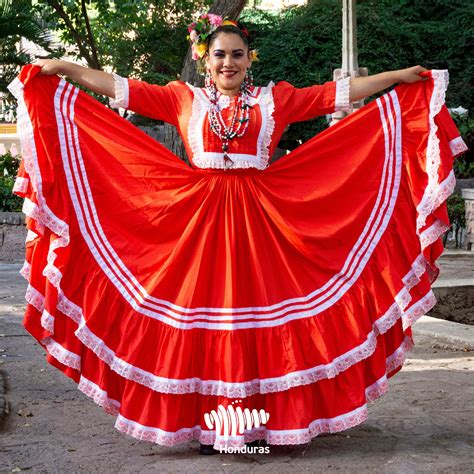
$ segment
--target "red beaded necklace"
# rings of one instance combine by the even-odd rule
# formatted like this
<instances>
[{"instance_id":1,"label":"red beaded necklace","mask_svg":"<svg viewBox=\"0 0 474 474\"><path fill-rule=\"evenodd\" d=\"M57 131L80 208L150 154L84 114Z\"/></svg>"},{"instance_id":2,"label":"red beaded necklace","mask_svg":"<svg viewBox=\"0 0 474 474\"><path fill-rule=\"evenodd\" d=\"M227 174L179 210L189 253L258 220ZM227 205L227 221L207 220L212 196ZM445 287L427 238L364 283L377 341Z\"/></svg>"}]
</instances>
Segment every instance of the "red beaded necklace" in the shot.
<instances>
[{"instance_id":1,"label":"red beaded necklace","mask_svg":"<svg viewBox=\"0 0 474 474\"><path fill-rule=\"evenodd\" d=\"M244 81L240 89L237 102L228 126L222 114L221 108L218 101L218 92L217 88L212 80L206 80L206 85L210 102L209 119L210 127L214 134L222 140L222 147L224 163L225 168L229 168L233 166L233 162L228 155L229 141L235 138L240 138L247 132L250 119L249 90L248 85Z\"/></svg>"}]
</instances>

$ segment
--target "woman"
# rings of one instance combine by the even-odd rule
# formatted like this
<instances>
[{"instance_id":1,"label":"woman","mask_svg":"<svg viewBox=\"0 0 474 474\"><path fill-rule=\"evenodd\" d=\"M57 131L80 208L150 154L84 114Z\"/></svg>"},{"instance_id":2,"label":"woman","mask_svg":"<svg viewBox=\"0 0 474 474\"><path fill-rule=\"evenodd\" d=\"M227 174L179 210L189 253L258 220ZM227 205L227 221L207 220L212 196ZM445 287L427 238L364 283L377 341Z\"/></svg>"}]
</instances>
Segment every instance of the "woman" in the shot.
<instances>
[{"instance_id":1,"label":"woman","mask_svg":"<svg viewBox=\"0 0 474 474\"><path fill-rule=\"evenodd\" d=\"M89 69L63 61L40 60L22 72L11 88L20 100L24 165L15 190L24 197L30 232L24 274L30 281L24 325L46 349L49 361L77 382L81 390L117 417L116 428L130 435L169 446L197 438L204 454L261 440L271 444L301 444L320 434L341 431L365 421L368 402L386 393L388 381L401 367L412 344L411 325L436 303L430 286L438 272L435 261L443 250L439 238L448 226L445 202L453 187L452 161L465 147L443 104L447 73L417 67L297 89L287 82L253 87L249 73L253 56L245 27L206 14L189 27L195 61L207 71L205 89L176 81L162 87ZM176 125L185 144L191 167L87 95L56 77L38 77L39 66L43 75L63 74L93 91L114 98L115 105ZM420 82L412 86L401 85L269 166L269 161L287 124L350 107L349 103L380 91L397 82Z\"/></svg>"}]
</instances>

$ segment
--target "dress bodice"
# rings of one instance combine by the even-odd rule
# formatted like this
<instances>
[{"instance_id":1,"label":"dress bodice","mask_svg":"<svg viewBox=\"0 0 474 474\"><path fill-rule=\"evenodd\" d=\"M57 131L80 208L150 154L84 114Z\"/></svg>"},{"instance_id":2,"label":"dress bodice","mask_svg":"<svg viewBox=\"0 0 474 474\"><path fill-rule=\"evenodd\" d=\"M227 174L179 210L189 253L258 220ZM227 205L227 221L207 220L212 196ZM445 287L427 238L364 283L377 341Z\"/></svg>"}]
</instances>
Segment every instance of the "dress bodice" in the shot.
<instances>
[{"instance_id":1,"label":"dress bodice","mask_svg":"<svg viewBox=\"0 0 474 474\"><path fill-rule=\"evenodd\" d=\"M311 119L319 115L328 114L338 110L346 110L349 106L349 78L303 88L297 88L285 81L275 84L271 82L265 87L252 87L250 93L250 120L248 130L244 136L230 140L228 154L233 163L232 168L250 168L265 169L287 125L291 123ZM173 124L177 127L192 165L199 168L225 168L221 139L211 131L209 124L210 101L206 90L181 81L173 81L164 86L153 85L139 80L124 78L115 74L115 99L111 101L111 106L125 108L146 116ZM236 105L236 98L220 94L218 99L224 119L230 118Z\"/></svg>"}]
</instances>

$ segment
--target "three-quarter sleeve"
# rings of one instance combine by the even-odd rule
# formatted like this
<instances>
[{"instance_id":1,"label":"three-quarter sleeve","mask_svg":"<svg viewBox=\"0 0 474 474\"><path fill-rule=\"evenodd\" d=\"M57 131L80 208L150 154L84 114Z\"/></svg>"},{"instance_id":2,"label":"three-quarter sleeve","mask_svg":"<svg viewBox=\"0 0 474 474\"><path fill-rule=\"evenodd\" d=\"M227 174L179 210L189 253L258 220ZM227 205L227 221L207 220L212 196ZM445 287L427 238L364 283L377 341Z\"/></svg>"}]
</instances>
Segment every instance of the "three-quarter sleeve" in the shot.
<instances>
[{"instance_id":1,"label":"three-quarter sleeve","mask_svg":"<svg viewBox=\"0 0 474 474\"><path fill-rule=\"evenodd\" d=\"M122 77L116 74L113 74L115 85L115 98L108 102L111 107L128 109L141 115L155 119L164 121L177 126L180 112L180 105L183 94L186 94L187 90L185 83L178 81L173 81L164 86L150 84L144 81Z\"/></svg>"},{"instance_id":2,"label":"three-quarter sleeve","mask_svg":"<svg viewBox=\"0 0 474 474\"><path fill-rule=\"evenodd\" d=\"M297 88L287 82L283 81L276 84L274 88L274 94L276 105L283 116L285 116L288 123L303 121L312 119L318 116L332 113L341 110L348 110L350 106L349 98L350 96L350 77L336 81L330 81L321 85L317 85L301 88Z\"/></svg>"}]
</instances>

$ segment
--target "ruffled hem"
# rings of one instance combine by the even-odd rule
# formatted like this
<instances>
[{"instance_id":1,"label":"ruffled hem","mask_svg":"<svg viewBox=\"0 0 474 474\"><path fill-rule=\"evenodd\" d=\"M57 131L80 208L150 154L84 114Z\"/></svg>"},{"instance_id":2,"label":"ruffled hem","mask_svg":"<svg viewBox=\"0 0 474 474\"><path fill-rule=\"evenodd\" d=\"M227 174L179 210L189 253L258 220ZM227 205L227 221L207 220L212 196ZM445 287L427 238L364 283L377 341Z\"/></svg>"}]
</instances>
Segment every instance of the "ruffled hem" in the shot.
<instances>
[{"instance_id":1,"label":"ruffled hem","mask_svg":"<svg viewBox=\"0 0 474 474\"><path fill-rule=\"evenodd\" d=\"M266 440L269 445L291 445L306 444L319 435L326 433L334 433L346 430L363 423L368 417L368 403L376 400L385 394L389 388L388 379L398 371L404 363L409 352L413 346L413 340L407 336L403 342L386 360L386 374L365 389L365 403L357 408L333 418L315 419L306 429L288 430L269 430L263 426L245 431L244 436L229 437L226 441L217 437L214 431L204 430L199 426L179 430L175 432L165 431L154 427L146 426L126 418L120 414L120 402L109 397L106 391L102 390L98 385L81 375L77 388L110 414L116 416L115 428L120 431L139 440L151 442L166 446L173 446L190 441L197 440L203 444L213 444L215 449L240 448L245 444L257 440Z\"/></svg>"},{"instance_id":2,"label":"ruffled hem","mask_svg":"<svg viewBox=\"0 0 474 474\"><path fill-rule=\"evenodd\" d=\"M454 173L448 179L450 180L446 185L445 182L439 183L439 170L441 162L440 142L438 136L438 127L434 119L439 113L445 102L445 96L449 81L449 76L448 71L432 71L432 77L434 81L434 87L430 102L429 115L429 131L426 162L426 172L428 176L428 183L421 201L417 207L418 216L417 221L417 228L419 232L426 223L427 217L446 200L453 190L455 182Z\"/></svg>"},{"instance_id":3,"label":"ruffled hem","mask_svg":"<svg viewBox=\"0 0 474 474\"><path fill-rule=\"evenodd\" d=\"M115 372L126 379L136 382L158 392L168 394L179 394L196 393L213 396L224 396L228 398L244 398L258 393L263 394L284 391L294 387L311 384L323 379L334 377L373 354L377 345L377 336L385 333L401 319L404 331L436 305L436 299L431 290L406 310L412 299L409 290L419 283L427 267L425 258L421 254L415 261L411 270L403 279L405 286L399 293L390 309L374 323L373 328L364 342L327 364L273 378L231 383L217 380L202 380L198 378L180 380L160 377L137 367L117 357L107 345L90 331L79 307L66 298L60 287L56 286L59 294L57 309L67 316L78 325L75 336ZM29 284L25 299L42 314L41 323L44 329L54 335L54 317L45 310L45 297ZM65 349L62 353L67 359L57 359L64 364L69 365L66 360L73 359L80 362L81 356Z\"/></svg>"},{"instance_id":4,"label":"ruffled hem","mask_svg":"<svg viewBox=\"0 0 474 474\"><path fill-rule=\"evenodd\" d=\"M412 300L410 289L420 281L423 274L435 268L435 262L430 262L421 254L413 261L410 271L402 279L404 286L394 297L394 301L386 313L377 318L365 340L360 344L326 364L272 378L262 378L240 382L228 382L220 380L182 379L171 379L158 376L133 365L118 357L106 344L89 329L84 318L82 308L68 299L61 286L62 274L55 265L56 249L69 246L69 229L67 224L58 218L51 212L42 198L39 174L35 176L34 149L34 141L31 123L25 109L22 115L21 140L24 151L25 169L30 171L35 178L38 199L43 205L38 205L27 198L24 205L24 213L36 222L36 228L49 228L57 237L51 240L48 252L47 264L41 272L57 290L58 294L56 309L66 315L79 326L74 334L81 342L122 377L139 383L151 389L162 393L183 394L196 392L206 395L219 395L229 397L247 397L257 393L269 393L287 390L290 388L314 383L325 378L332 378L357 363L371 356L375 350L377 335L383 334L401 318L404 331L433 307L436 301L433 294L429 292L409 307ZM54 334L54 318L50 313L44 314L44 298L39 292L33 293L34 283L27 274L30 284L26 297L29 303L43 313L42 321L44 329ZM447 225L438 219L420 235L422 250L432 244L445 232ZM447 179L435 188L437 192L432 201L440 205L450 194L454 185L454 176L452 172ZM446 87L446 81L435 81L435 96L439 98L443 95L437 89ZM428 147L428 152L439 156L439 150ZM434 101L436 110L440 110L439 101ZM430 111L431 124L435 123ZM439 146L439 140L432 141Z\"/></svg>"},{"instance_id":5,"label":"ruffled hem","mask_svg":"<svg viewBox=\"0 0 474 474\"><path fill-rule=\"evenodd\" d=\"M24 208L36 235L51 231L48 235L47 257L44 268L32 268L27 261L20 273L30 282L26 296L28 303L40 312L40 325L44 332L38 339L53 358L68 367L81 373L83 369L82 350L89 349L115 373L126 379L164 394L186 394L217 395L229 398L246 397L256 394L269 394L316 383L320 380L334 378L356 364L369 358L377 348L377 336L384 334L398 322L408 339L413 323L432 308L436 301L431 290L425 292L426 280L432 281L436 276L436 259L439 248L430 249L447 229L447 223L435 216L434 211L444 204L454 185L453 173L438 184L439 167L441 162L435 117L430 107L430 125L428 155L430 161L429 180L432 190L425 200L428 204L417 208L419 212L431 211L424 218L422 227L417 221L418 235L422 252L412 261L410 270L395 276L396 287L401 289L390 295L393 302L386 312L373 321L371 330L363 342L325 364L271 378L262 378L240 382L227 382L222 380L176 379L161 377L146 371L118 357L110 347L89 329L82 307L72 302L66 286L62 285L63 275L55 263L59 252L68 248L70 239L68 224L54 214L47 205L42 192L41 175L37 169L35 146L32 125L17 84L15 89L19 95L19 125L24 161L34 192L25 201ZM196 427L168 434L157 428L143 426L120 415L120 402L111 398L99 387L92 387L83 376L78 387L110 411L118 416L116 428L140 439L171 445L197 438L205 444L216 443L215 434ZM261 438L272 444L302 444L321 433L340 431L361 423L368 416L366 403L357 409L335 418L314 421L304 430L279 432L263 429L251 431L244 438L245 442ZM73 331L77 353L55 340L55 310L66 316L78 326ZM411 338L400 351L400 358L394 357L391 367L387 362L387 372L380 384L366 388L367 400L378 398L385 390L383 383L393 371L400 367L412 343ZM435 109L440 110L439 99L443 95L437 90L447 85L443 75L434 75L436 100L432 104ZM41 293L38 289L44 287L43 276L47 285L51 284L55 291ZM427 229L421 230L429 218L430 225ZM456 150L461 149L458 143L453 145ZM179 307L170 303L173 310ZM432 181L436 172L436 184Z\"/></svg>"}]
</instances>

